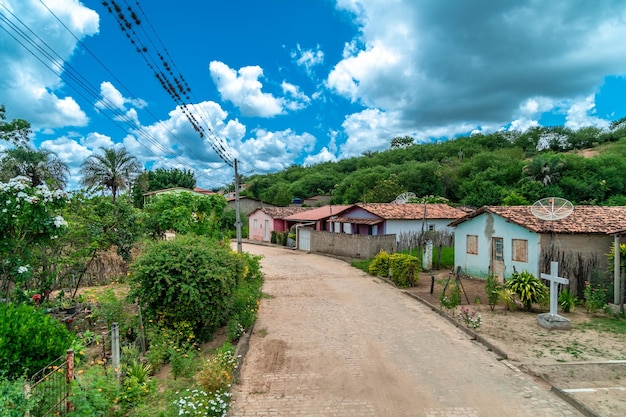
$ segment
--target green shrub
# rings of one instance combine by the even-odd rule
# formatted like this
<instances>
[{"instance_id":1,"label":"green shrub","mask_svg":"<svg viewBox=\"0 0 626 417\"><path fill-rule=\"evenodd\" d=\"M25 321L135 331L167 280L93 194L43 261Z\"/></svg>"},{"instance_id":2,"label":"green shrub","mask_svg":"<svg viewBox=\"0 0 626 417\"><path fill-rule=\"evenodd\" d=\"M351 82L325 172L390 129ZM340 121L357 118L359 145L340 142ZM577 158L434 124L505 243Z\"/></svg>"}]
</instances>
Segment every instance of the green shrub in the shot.
<instances>
[{"instance_id":1,"label":"green shrub","mask_svg":"<svg viewBox=\"0 0 626 417\"><path fill-rule=\"evenodd\" d=\"M119 415L119 403L121 392L121 386L115 374L111 368L107 368L96 365L87 368L84 372L77 375L76 379L73 383L71 389L72 401L74 409L66 415L69 417L112 416Z\"/></svg>"},{"instance_id":2,"label":"green shrub","mask_svg":"<svg viewBox=\"0 0 626 417\"><path fill-rule=\"evenodd\" d=\"M131 265L130 290L129 295L130 299L138 298L148 319L155 319L160 326L169 327L178 322L185 321L191 323L197 337L204 340L210 338L215 330L226 323L233 302L233 292L245 273L245 262L227 244L201 236L188 235L177 237L170 241L161 241L150 245L142 255Z\"/></svg>"},{"instance_id":3,"label":"green shrub","mask_svg":"<svg viewBox=\"0 0 626 417\"><path fill-rule=\"evenodd\" d=\"M453 309L460 305L461 301L461 292L459 282L455 280L454 286L453 284L450 288L449 296L445 291L441 293L440 300L440 304L445 308L449 309Z\"/></svg>"},{"instance_id":4,"label":"green shrub","mask_svg":"<svg viewBox=\"0 0 626 417\"><path fill-rule=\"evenodd\" d=\"M23 417L28 411L32 410L33 403L32 399L27 398L24 392L24 385L26 381L22 378L10 381L0 377L0 417Z\"/></svg>"},{"instance_id":5,"label":"green shrub","mask_svg":"<svg viewBox=\"0 0 626 417\"><path fill-rule=\"evenodd\" d=\"M573 310L578 300L574 293L568 289L564 289L559 295L558 302L561 307L563 312L567 313Z\"/></svg>"},{"instance_id":6,"label":"green shrub","mask_svg":"<svg viewBox=\"0 0 626 417\"><path fill-rule=\"evenodd\" d=\"M9 379L14 379L25 375L29 377L65 353L72 343L73 337L63 324L33 307L26 305L16 306L12 304L0 303L0 374Z\"/></svg>"},{"instance_id":7,"label":"green shrub","mask_svg":"<svg viewBox=\"0 0 626 417\"><path fill-rule=\"evenodd\" d=\"M541 280L528 271L523 271L521 272L514 272L506 283L506 288L507 288L515 292L524 306L524 311L530 311L533 303L540 303L549 295L549 289Z\"/></svg>"},{"instance_id":8,"label":"green shrub","mask_svg":"<svg viewBox=\"0 0 626 417\"><path fill-rule=\"evenodd\" d=\"M607 298L608 290L600 284L592 284L586 280L583 296L584 294L585 301L584 305L588 313L594 314L603 309L607 302Z\"/></svg>"},{"instance_id":9,"label":"green shrub","mask_svg":"<svg viewBox=\"0 0 626 417\"><path fill-rule=\"evenodd\" d=\"M385 250L381 250L372 260L369 266L369 274L376 275L382 277L389 277L389 255Z\"/></svg>"},{"instance_id":10,"label":"green shrub","mask_svg":"<svg viewBox=\"0 0 626 417\"><path fill-rule=\"evenodd\" d=\"M498 292L501 286L499 282L498 282L493 274L489 274L485 282L484 288L488 301L491 311L493 311L498 301L499 296Z\"/></svg>"},{"instance_id":11,"label":"green shrub","mask_svg":"<svg viewBox=\"0 0 626 417\"><path fill-rule=\"evenodd\" d=\"M221 347L207 360L204 363L201 370L196 375L196 379L199 385L207 392L216 392L227 388L233 383L233 374L237 366L237 359L234 355L234 348L229 342Z\"/></svg>"},{"instance_id":12,"label":"green shrub","mask_svg":"<svg viewBox=\"0 0 626 417\"><path fill-rule=\"evenodd\" d=\"M399 253L389 255L389 268L392 282L397 286L401 288L411 287L416 285L419 279L419 272L421 268L421 264L418 258L413 256Z\"/></svg>"}]
</instances>

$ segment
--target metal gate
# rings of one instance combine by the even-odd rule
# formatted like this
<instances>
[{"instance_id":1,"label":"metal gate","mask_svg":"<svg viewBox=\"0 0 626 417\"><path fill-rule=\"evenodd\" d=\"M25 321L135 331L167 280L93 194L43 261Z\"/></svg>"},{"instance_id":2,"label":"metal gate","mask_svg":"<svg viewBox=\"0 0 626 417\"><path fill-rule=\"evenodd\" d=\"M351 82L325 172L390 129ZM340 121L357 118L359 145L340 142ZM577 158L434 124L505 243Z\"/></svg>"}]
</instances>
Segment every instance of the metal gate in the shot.
<instances>
[{"instance_id":1,"label":"metal gate","mask_svg":"<svg viewBox=\"0 0 626 417\"><path fill-rule=\"evenodd\" d=\"M298 249L304 251L310 251L310 249L311 229L307 228L300 228L298 231Z\"/></svg>"}]
</instances>

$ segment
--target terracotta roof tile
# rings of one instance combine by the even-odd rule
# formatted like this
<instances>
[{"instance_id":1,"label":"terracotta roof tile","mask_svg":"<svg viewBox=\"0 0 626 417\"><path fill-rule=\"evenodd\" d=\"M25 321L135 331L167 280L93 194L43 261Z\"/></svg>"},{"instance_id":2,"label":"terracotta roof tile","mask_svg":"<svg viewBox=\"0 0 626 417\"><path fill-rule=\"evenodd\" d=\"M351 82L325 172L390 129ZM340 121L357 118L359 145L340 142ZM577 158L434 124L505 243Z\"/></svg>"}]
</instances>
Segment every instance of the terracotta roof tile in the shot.
<instances>
[{"instance_id":1,"label":"terracotta roof tile","mask_svg":"<svg viewBox=\"0 0 626 417\"><path fill-rule=\"evenodd\" d=\"M299 212L291 215L285 218L285 220L294 221L315 221L330 217L352 206L344 205L334 205L332 206L324 206L317 208L313 208L308 210L304 212Z\"/></svg>"},{"instance_id":2,"label":"terracotta roof tile","mask_svg":"<svg viewBox=\"0 0 626 417\"><path fill-rule=\"evenodd\" d=\"M289 216L293 214L309 210L312 208L304 207L264 207L259 209L261 211L271 217L275 219L284 219Z\"/></svg>"},{"instance_id":3,"label":"terracotta roof tile","mask_svg":"<svg viewBox=\"0 0 626 417\"><path fill-rule=\"evenodd\" d=\"M412 220L424 218L424 204L419 204L373 203L356 205L375 215L387 220ZM466 213L458 209L445 204L426 204L426 219L457 219L463 217Z\"/></svg>"},{"instance_id":4,"label":"terracotta roof tile","mask_svg":"<svg viewBox=\"0 0 626 417\"><path fill-rule=\"evenodd\" d=\"M597 234L608 234L615 233L621 230L626 230L626 207L620 206L575 206L572 213L566 218L552 221L539 219L532 214L530 206L485 206L449 224L454 226L486 212L492 212L531 231L538 233L551 233L549 232L568 234L576 233Z\"/></svg>"}]
</instances>

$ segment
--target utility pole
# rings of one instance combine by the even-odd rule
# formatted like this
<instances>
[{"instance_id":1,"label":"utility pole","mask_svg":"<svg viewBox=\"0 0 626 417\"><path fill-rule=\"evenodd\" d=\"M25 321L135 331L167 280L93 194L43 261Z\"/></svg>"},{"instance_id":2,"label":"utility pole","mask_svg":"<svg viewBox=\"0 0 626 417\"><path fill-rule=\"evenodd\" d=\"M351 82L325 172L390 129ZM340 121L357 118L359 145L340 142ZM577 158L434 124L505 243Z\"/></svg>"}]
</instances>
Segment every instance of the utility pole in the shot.
<instances>
[{"instance_id":1,"label":"utility pole","mask_svg":"<svg viewBox=\"0 0 626 417\"><path fill-rule=\"evenodd\" d=\"M242 225L240 215L240 210L239 187L239 183L238 168L237 159L234 159L235 186L235 201L236 221L235 225L236 227L237 249L237 253L242 253L242 228L241 230Z\"/></svg>"}]
</instances>

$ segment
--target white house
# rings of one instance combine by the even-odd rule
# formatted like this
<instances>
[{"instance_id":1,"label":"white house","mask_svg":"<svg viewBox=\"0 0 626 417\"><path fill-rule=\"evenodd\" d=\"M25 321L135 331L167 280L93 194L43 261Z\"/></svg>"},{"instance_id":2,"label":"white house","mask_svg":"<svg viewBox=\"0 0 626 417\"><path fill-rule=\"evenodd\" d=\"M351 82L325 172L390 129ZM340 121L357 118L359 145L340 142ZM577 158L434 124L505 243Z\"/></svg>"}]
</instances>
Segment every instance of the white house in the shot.
<instances>
[{"instance_id":1,"label":"white house","mask_svg":"<svg viewBox=\"0 0 626 417\"><path fill-rule=\"evenodd\" d=\"M490 272L501 279L509 278L514 271L527 271L539 277L541 273L549 273L550 261L558 261L560 275L570 279L570 287L575 292L582 292L584 282L589 280L593 272L598 273L603 277L607 266L606 254L610 252L614 239L612 234L617 229L626 227L626 207L576 206L568 217L558 220L541 220L533 215L530 206L484 206L449 224L455 228L455 267L461 267L464 272L477 277L486 277Z\"/></svg>"},{"instance_id":2,"label":"white house","mask_svg":"<svg viewBox=\"0 0 626 417\"><path fill-rule=\"evenodd\" d=\"M442 231L454 232L454 228L449 226L450 222L466 215L464 211L445 204L407 204L385 203L371 203L367 204L356 204L338 213L335 217L330 219L331 224L327 230L344 233L372 235L387 235L394 234L399 239L402 234L435 231L444 232Z\"/></svg>"}]
</instances>

